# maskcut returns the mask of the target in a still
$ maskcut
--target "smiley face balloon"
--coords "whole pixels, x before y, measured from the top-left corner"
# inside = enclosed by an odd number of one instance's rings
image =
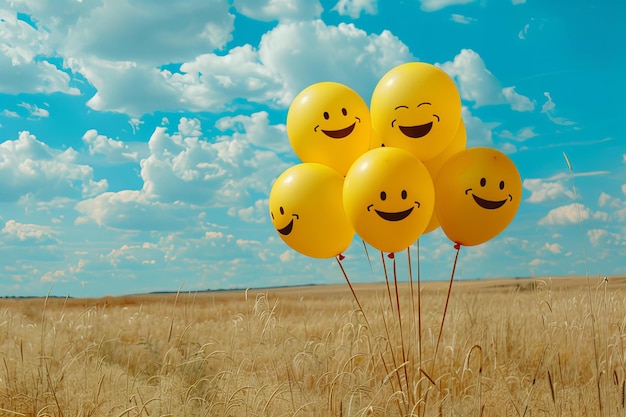
[[[334,82],[321,82],[309,86],[300,92],[293,100],[288,111],[286,126],[287,133],[291,146],[298,157],[304,162],[316,162],[329,166],[344,176],[355,159],[368,150],[371,136],[371,122],[369,110],[363,99],[353,90],[345,85]]]
[[[274,227],[281,239],[293,249],[307,256],[318,258],[328,258],[336,256],[347,249],[354,237],[354,230],[347,219],[343,206],[342,195],[343,177],[330,167],[316,163],[302,163],[289,168],[278,177],[272,186],[269,197],[270,216]]]
[[[511,159],[501,152],[490,148],[476,147],[466,149],[452,156],[442,167],[435,181],[436,204],[435,209],[442,229],[449,239],[456,243],[467,246],[474,246],[488,241],[504,230],[513,219],[521,203],[522,191],[522,182],[519,172]]]
[[[382,77],[373,91],[370,108],[372,123],[372,147],[384,145],[405,149],[422,161],[433,158],[445,149],[451,142],[461,118],[461,102],[460,95],[453,80],[441,69],[431,64],[420,62],[409,62],[393,68]]]
[[[384,147],[371,150],[357,159],[346,175],[343,190],[343,198],[345,210],[350,222],[359,236],[365,241],[381,251],[396,252],[405,249],[421,235],[430,219],[434,208],[434,187],[430,176],[424,164],[407,151],[398,148]]]

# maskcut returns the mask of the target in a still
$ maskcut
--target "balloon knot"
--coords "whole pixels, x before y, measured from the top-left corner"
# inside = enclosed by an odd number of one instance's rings
[[[388,254],[388,258],[393,259],[394,259],[394,254],[395,253],[391,252]]]
[[[457,243],[454,244],[454,249],[459,250],[460,250],[461,244],[457,242]]]
[[[340,253],[340,254],[337,255],[337,256],[340,261],[346,258],[345,257],[344,255]]]

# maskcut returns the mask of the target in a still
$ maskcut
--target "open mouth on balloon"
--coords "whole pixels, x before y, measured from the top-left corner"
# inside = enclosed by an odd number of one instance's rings
[[[472,196],[476,203],[482,208],[491,210],[499,208],[505,204],[507,200],[495,201],[482,199],[474,194],[472,194]]]
[[[354,123],[347,127],[342,129],[336,130],[322,130],[323,133],[327,136],[334,139],[339,139],[344,138],[349,135],[351,134],[355,127],[356,123],[355,121]]]
[[[431,130],[434,122],[430,122],[422,125],[412,126],[398,126],[399,130],[406,136],[417,139],[426,136]]]
[[[374,211],[383,219],[389,221],[399,221],[404,219],[409,216],[412,212],[414,207],[412,207],[409,209],[404,211],[398,212],[386,212],[378,210]]]
[[[291,232],[292,231],[294,222],[293,219],[283,228],[277,230],[280,234],[285,235],[289,235]]]

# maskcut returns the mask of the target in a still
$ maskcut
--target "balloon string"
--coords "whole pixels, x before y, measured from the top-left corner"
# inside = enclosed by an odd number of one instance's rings
[[[433,370],[435,365],[437,355],[443,331],[444,322],[445,320],[449,302],[452,286],[454,276],[456,267],[461,245],[459,243],[455,243],[454,248],[456,249],[456,253],[453,265],[445,304],[440,328],[433,359]]]
[[[337,256],[336,259],[338,264],[349,287],[353,297],[358,306],[359,310],[363,316],[367,327],[369,330],[373,330],[371,326],[360,301],[355,291],[355,290],[350,281],[342,263],[343,257]],[[383,366],[387,375],[389,374],[389,367],[384,356],[382,352],[380,352],[380,355]],[[394,369],[398,367],[395,364],[395,358],[394,361]]]
[[[382,318],[384,323],[386,333],[387,341],[391,355],[392,362],[394,371],[396,375],[399,388],[402,387],[401,377],[400,376],[398,364],[396,359],[395,352],[393,346],[391,342],[392,340],[390,336],[389,327],[387,324],[385,317],[385,314],[382,314]],[[389,306],[390,309],[393,313],[393,303],[392,299],[389,279],[384,253],[385,252],[381,251],[381,259],[383,266],[384,273],[387,290]],[[394,262],[394,268],[395,266],[395,260]]]
[[[402,323],[401,309],[399,297],[399,292],[397,276],[397,271],[396,260],[397,259],[393,258],[393,273],[395,294],[397,315],[398,317],[398,323],[400,334],[402,361],[403,365],[407,363],[406,354],[406,347],[404,341],[404,335]],[[411,392],[409,383],[409,379],[408,375],[407,366],[404,366],[405,384],[406,382],[407,391],[410,395]]]
[[[336,257],[337,262],[349,287],[353,296],[354,300],[355,300],[364,319],[368,328],[371,329],[371,327],[368,320],[364,310],[356,293],[350,281],[341,261],[345,258],[340,256],[342,255]]]

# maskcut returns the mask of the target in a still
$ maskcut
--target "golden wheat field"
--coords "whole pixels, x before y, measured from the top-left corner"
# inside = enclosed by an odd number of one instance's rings
[[[372,284],[346,285],[113,297],[94,299],[48,298],[0,300],[0,416],[524,416],[626,416],[626,277],[569,278],[454,281],[443,326],[448,283],[391,283]]]

